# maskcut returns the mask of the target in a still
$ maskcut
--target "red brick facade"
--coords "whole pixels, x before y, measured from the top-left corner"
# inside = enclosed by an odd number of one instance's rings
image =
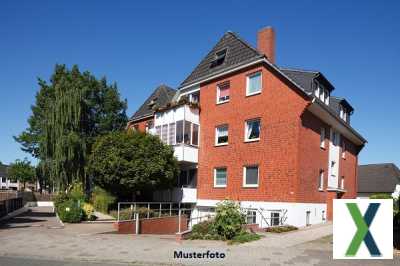
[[[145,219],[139,219],[139,234],[176,234],[179,230],[179,220],[178,216],[172,216],[168,217],[164,217]],[[114,223],[114,227],[119,233],[124,234],[136,234],[136,223],[135,219],[130,221],[122,221]],[[187,225],[188,221],[187,217],[183,215],[181,218],[181,233],[188,229]]]
[[[147,128],[149,123],[153,123],[151,122],[155,119],[151,116],[150,117],[144,118],[140,120],[134,121],[130,121],[127,126],[128,129],[132,129],[137,130],[142,132],[146,132],[146,128]]]
[[[306,109],[310,102],[299,90],[289,83],[272,69],[267,66],[259,66],[247,69],[201,85],[200,102],[201,111],[200,115],[201,135],[199,152],[198,181],[198,199],[222,200],[226,198],[243,201],[299,202],[304,203],[326,203],[328,199],[326,188],[328,171],[329,141],[329,126],[316,117]],[[345,187],[347,191],[342,197],[355,197],[356,183],[357,153],[356,147],[346,140],[346,159],[340,159],[340,176],[345,176]],[[259,142],[244,142],[245,121],[254,118],[261,118],[261,131]],[[255,188],[243,188],[243,166],[259,164],[259,186]],[[257,71],[262,71],[262,93],[251,96],[246,96],[246,76]],[[229,102],[221,104],[216,104],[217,85],[229,79],[231,89]],[[229,143],[225,146],[215,146],[215,127],[223,124],[228,124]],[[227,188],[214,188],[214,171],[215,167],[227,167]],[[326,146],[324,150],[320,146],[320,133],[321,127],[326,127]],[[320,169],[325,171],[324,190],[319,192],[318,186]]]

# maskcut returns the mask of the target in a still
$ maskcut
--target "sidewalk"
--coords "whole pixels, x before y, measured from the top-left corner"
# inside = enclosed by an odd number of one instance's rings
[[[20,214],[9,219],[0,222],[0,230],[7,229],[12,229],[34,227],[60,228],[62,225],[57,217],[53,211],[53,207],[29,207],[26,212]]]
[[[258,241],[243,244],[243,246],[249,246],[265,247],[267,248],[272,247],[285,248],[292,247],[324,237],[332,234],[332,222],[328,222],[324,224],[313,225],[308,227],[301,228],[298,230],[285,233],[262,233],[265,237]]]

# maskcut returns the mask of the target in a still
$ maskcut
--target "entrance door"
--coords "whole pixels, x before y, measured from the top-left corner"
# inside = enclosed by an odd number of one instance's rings
[[[312,212],[308,211],[306,213],[306,226],[310,226],[311,225],[310,222],[310,213]]]

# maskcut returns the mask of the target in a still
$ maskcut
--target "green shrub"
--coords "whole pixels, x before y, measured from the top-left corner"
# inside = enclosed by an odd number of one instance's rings
[[[260,235],[253,233],[249,233],[244,231],[239,234],[233,237],[228,243],[229,244],[243,243],[247,242],[256,241],[254,240],[258,240],[262,237]]]
[[[265,229],[266,232],[279,233],[287,232],[291,231],[298,230],[298,228],[294,226],[288,225],[284,225],[286,226],[281,226],[269,227]]]
[[[197,239],[216,240],[221,240],[223,236],[218,235],[214,227],[214,220],[209,220],[197,224],[192,226],[192,231],[189,237],[189,239],[193,239],[191,240]]]
[[[70,198],[68,194],[64,192],[58,192],[56,196],[54,198],[54,206],[56,210],[57,210],[60,205],[61,204],[68,201],[69,199],[70,201]]]
[[[216,215],[213,224],[214,228],[218,235],[222,236],[224,240],[229,240],[242,232],[244,223],[245,225],[245,215],[241,213],[239,205],[232,201],[225,200],[218,204],[216,210]]]
[[[109,193],[103,189],[99,187],[95,187],[94,191],[92,193],[92,199],[91,199],[94,206],[95,210],[105,213],[107,213],[109,209],[110,205],[111,205],[115,202],[116,198]]]
[[[391,195],[390,194],[380,193],[376,193],[378,194],[374,194],[369,197],[371,199],[393,199]]]
[[[94,208],[92,204],[88,203],[83,203],[82,205],[83,215],[83,219],[85,220],[92,221],[96,219],[96,216],[94,214]]]
[[[78,223],[82,220],[83,214],[82,208],[79,205],[76,201],[72,200],[67,201],[59,204],[58,209],[57,207],[57,212],[61,221],[71,223]]]

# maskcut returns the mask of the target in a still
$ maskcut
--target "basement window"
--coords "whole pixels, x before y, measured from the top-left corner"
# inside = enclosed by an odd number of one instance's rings
[[[213,68],[222,65],[224,62],[226,57],[227,49],[223,49],[215,53],[214,59],[211,63],[210,68]]]
[[[271,212],[271,218],[270,220],[271,226],[279,226],[280,224],[280,213],[278,212]]]
[[[256,217],[257,215],[256,210],[248,210],[246,214],[246,223],[249,224],[256,224]]]

